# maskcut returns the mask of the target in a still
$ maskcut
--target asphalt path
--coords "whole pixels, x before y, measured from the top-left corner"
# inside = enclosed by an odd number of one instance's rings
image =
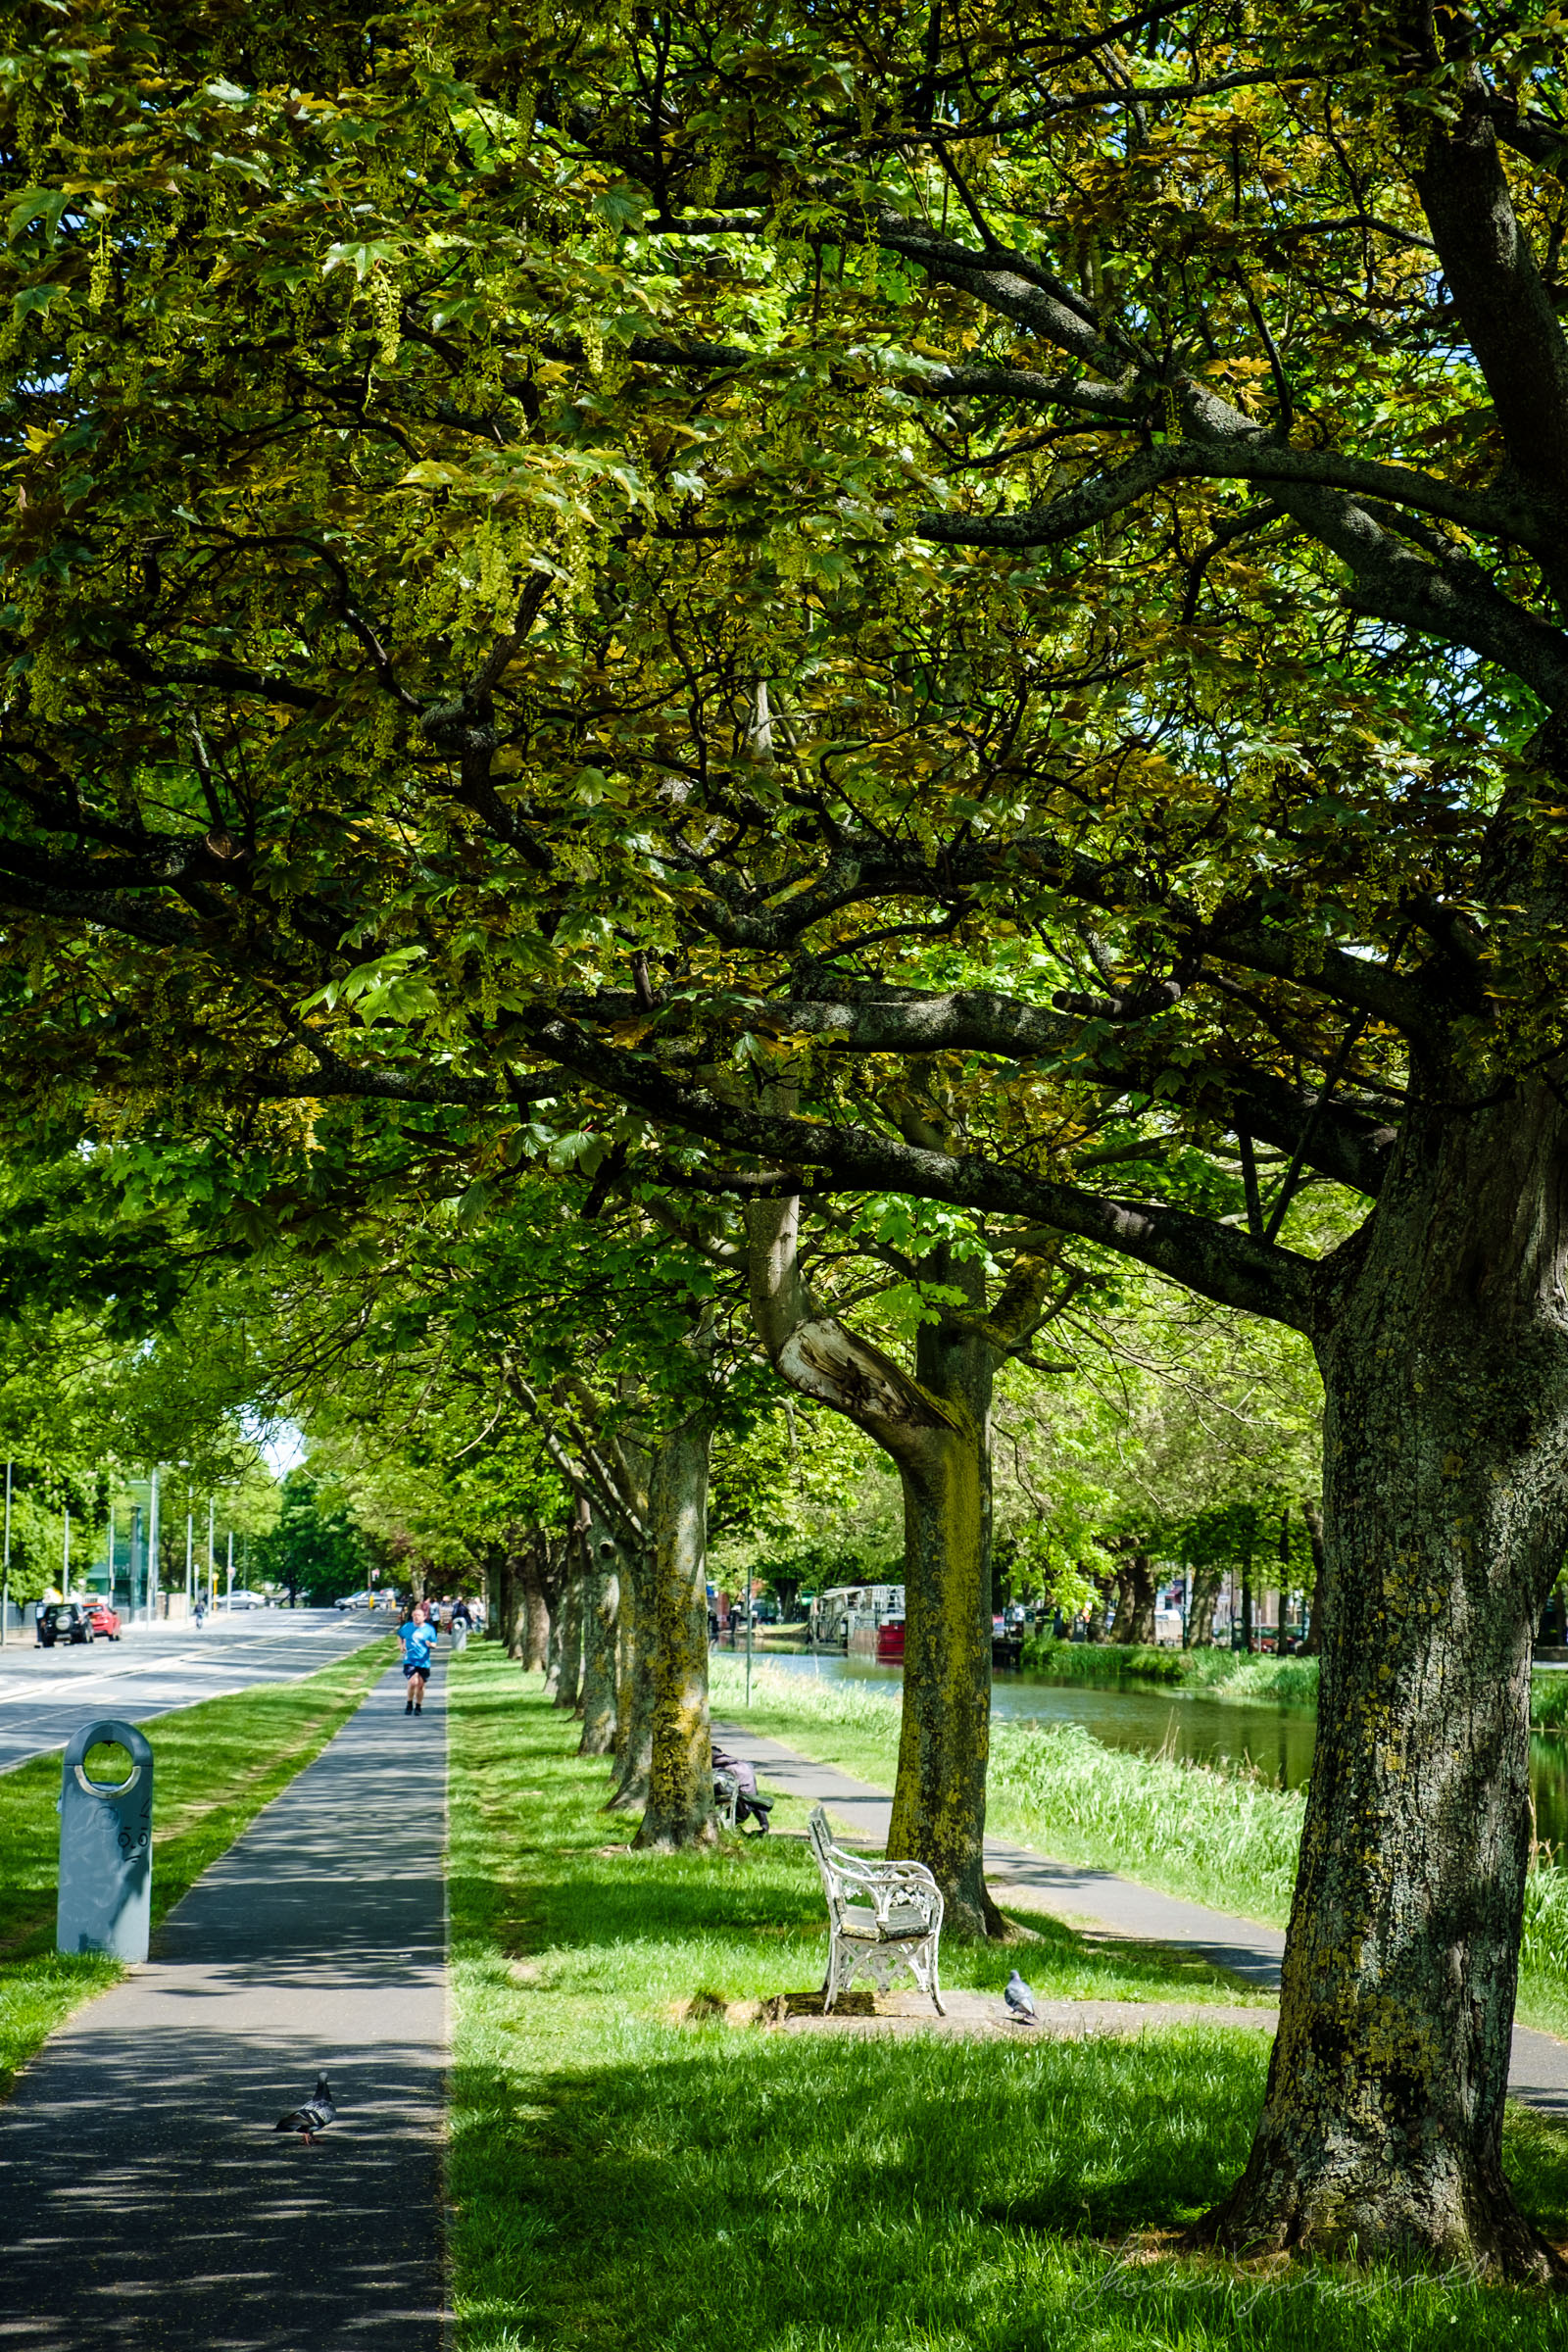
[[[148,1965],[76,2013],[28,2066],[0,2117],[0,2200],[9,2219],[0,2308],[1,2352],[439,2352],[444,2327],[441,2140],[448,2036],[444,1863],[447,1764],[441,1667],[420,1721],[405,1716],[403,1678],[393,1668],[325,1749],[263,1813],[165,1920]],[[318,2068],[327,2071],[338,2118],[313,2148],[271,2127],[314,2090]]]
[[[1278,1989],[1286,1937],[1276,1929],[1173,1897],[1104,1871],[1055,1861],[1031,1849],[988,1837],[985,1841],[986,1876],[994,1894],[1011,1909],[1038,1909],[1104,1936],[1143,1941],[1203,1959],[1260,1988]],[[769,1785],[788,1794],[825,1805],[863,1843],[885,1853],[891,1827],[891,1792],[808,1759],[782,1743],[757,1737],[743,1723],[713,1723],[724,1747],[751,1760]],[[1568,2044],[1544,2032],[1514,2026],[1509,2085],[1511,2095],[1544,2114],[1568,2122]]]
[[[260,1685],[300,1678],[393,1628],[391,1613],[330,1610],[256,1611],[211,1618],[199,1634],[193,1626],[129,1628],[120,1642],[40,1649],[10,1638],[0,1655],[0,1774],[62,1747],[87,1714],[142,1723],[179,1708]]]

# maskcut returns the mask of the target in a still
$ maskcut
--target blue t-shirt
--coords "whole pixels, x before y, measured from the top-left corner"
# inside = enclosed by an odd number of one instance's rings
[[[400,1630],[405,1664],[416,1666],[421,1672],[427,1671],[435,1638],[428,1624],[421,1625],[411,1622]]]

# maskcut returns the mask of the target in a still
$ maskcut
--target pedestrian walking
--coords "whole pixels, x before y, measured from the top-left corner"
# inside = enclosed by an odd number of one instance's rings
[[[407,1686],[406,1714],[420,1715],[429,1674],[434,1636],[422,1604],[416,1604],[400,1634],[403,1656],[403,1672]]]
[[[461,1595],[453,1607],[451,1621],[451,1636],[454,1654],[460,1654],[466,1648],[472,1621],[467,1601]]]

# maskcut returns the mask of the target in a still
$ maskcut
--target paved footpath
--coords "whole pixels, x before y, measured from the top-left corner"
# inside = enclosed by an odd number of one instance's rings
[[[441,2148],[448,2041],[445,1911],[446,1725],[439,1670],[421,1721],[404,1717],[402,1676],[391,1672],[320,1755],[274,1800],[166,1920],[149,1965],[80,2011],[44,2047],[0,2114],[0,2203],[7,2246],[0,2268],[0,2352],[434,2352],[444,2334]],[[271,2126],[313,2090],[318,2066],[328,2072],[339,2118],[312,2149]]]
[[[1104,1871],[1059,1862],[1021,1846],[989,1838],[984,1841],[988,1882],[1001,1900],[1013,1910],[1037,1909],[1102,1934],[1158,1944],[1205,1960],[1260,1987],[1277,1988],[1286,1937],[1278,1930],[1181,1900]],[[863,1843],[885,1852],[891,1825],[891,1792],[816,1763],[781,1743],[755,1736],[742,1721],[713,1725],[725,1747],[754,1761],[770,1785],[786,1794],[823,1803]],[[1510,2076],[1511,2094],[1544,2114],[1568,2121],[1568,2044],[1546,2034],[1515,2026]]]

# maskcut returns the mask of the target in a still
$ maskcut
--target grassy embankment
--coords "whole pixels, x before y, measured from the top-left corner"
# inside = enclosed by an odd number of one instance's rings
[[[388,1645],[377,1641],[301,1681],[260,1687],[161,1717],[145,1728],[154,1747],[153,1923],[157,1924],[261,1810],[324,1746],[389,1664]],[[0,1778],[0,1849],[6,1857],[0,1883],[0,2098],[10,2089],[16,2072],[76,2005],[120,1979],[121,1966],[100,1956],[57,1954],[54,1948],[58,1870],[60,1757],[54,1753]]]
[[[1297,1867],[1303,1799],[1242,1768],[1226,1770],[1109,1748],[1076,1726],[1046,1728],[993,1719],[987,1815],[988,1831],[1068,1862],[1114,1870],[1152,1886],[1275,1926],[1286,1925]],[[813,1679],[775,1668],[756,1670],[750,1724],[756,1731],[877,1785],[891,1787],[897,1763],[899,1709],[889,1697],[863,1686]],[[1552,1868],[1533,1873],[1529,1887],[1518,2011],[1521,2021],[1568,2037],[1568,1872]],[[744,1676],[731,1660],[714,1657],[710,1668],[715,1711],[741,1719]]]
[[[1318,1668],[1317,1659],[1251,1655],[1221,1648],[1179,1649],[1150,1645],[1098,1644],[1033,1638],[1025,1644],[1025,1668],[1057,1683],[1108,1687],[1151,1684],[1185,1693],[1244,1702],[1316,1705]]]
[[[1317,1659],[1251,1655],[1221,1648],[1183,1650],[1156,1646],[1079,1643],[1035,1638],[1025,1645],[1025,1667],[1058,1684],[1102,1687],[1156,1685],[1181,1695],[1198,1695],[1233,1703],[1285,1704],[1315,1708],[1318,1689]],[[1539,1730],[1568,1727],[1568,1671],[1537,1671],[1532,1678],[1531,1726]]]
[[[450,2145],[457,2352],[1129,2352],[1153,2345],[1206,2352],[1433,2352],[1436,2346],[1544,2352],[1562,2338],[1556,2303],[1469,2281],[1190,2259],[1173,2252],[1173,2232],[1214,2199],[1243,2164],[1263,2085],[1266,2037],[1245,2031],[1183,2027],[1129,2040],[976,2042],[792,2035],[724,2020],[723,2005],[816,1986],[825,1957],[821,1896],[804,1844],[779,1837],[693,1858],[631,1854],[625,1817],[603,1815],[604,1764],[574,1757],[575,1729],[492,1650],[471,1650],[452,1668],[452,1919],[458,2024]],[[1118,1957],[1049,1924],[1026,1957],[1030,1982],[1049,1994],[1234,1999],[1211,1972]],[[1527,2208],[1554,2240],[1568,2235],[1568,2133],[1525,2115],[1510,2118],[1507,2159]],[[999,1990],[1016,1952],[949,1948],[947,1980]],[[774,1824],[799,1829],[804,1809],[781,1799]]]

